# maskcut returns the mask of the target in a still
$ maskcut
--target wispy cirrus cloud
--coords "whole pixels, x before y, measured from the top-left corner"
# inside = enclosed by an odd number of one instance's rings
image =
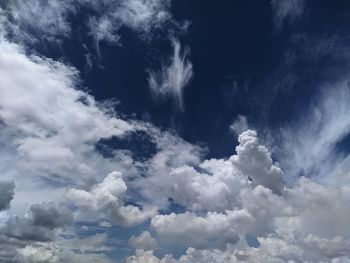
[[[283,26],[287,23],[291,25],[299,19],[301,18],[304,13],[306,4],[304,0],[272,0],[271,3],[273,11],[274,20],[275,26],[277,30],[281,30]]]
[[[154,95],[156,99],[160,99],[160,100],[169,98],[173,100],[176,106],[181,110],[185,109],[183,98],[184,88],[188,86],[193,77],[193,66],[189,59],[189,54],[190,50],[186,46],[183,50],[179,41],[175,39],[172,39],[173,53],[167,62],[163,63],[161,69],[158,71],[149,71],[149,86],[151,91]]]
[[[163,1],[159,0],[133,0],[129,1],[125,0],[109,0],[97,2],[89,0],[70,0],[63,2],[55,0],[44,1],[38,0],[32,0],[26,1],[20,0],[16,0],[1,6],[7,19],[5,25],[10,36],[25,43],[33,43],[44,40],[54,42],[59,42],[71,36],[71,32],[75,25],[71,22],[73,18],[75,19],[83,9],[87,16],[86,23],[91,35],[97,44],[101,41],[105,41],[110,44],[120,44],[121,37],[119,30],[121,27],[125,27],[137,33],[144,41],[151,41],[153,37],[157,36],[157,32],[164,31],[164,27],[171,28],[173,33],[187,29],[185,25],[174,20],[170,12],[171,0],[167,0]],[[39,18],[36,14],[40,14]]]

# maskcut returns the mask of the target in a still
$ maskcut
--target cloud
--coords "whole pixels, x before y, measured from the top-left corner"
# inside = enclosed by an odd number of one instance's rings
[[[17,259],[19,263],[36,262],[51,262],[84,262],[91,263],[95,262],[102,263],[110,263],[116,261],[112,261],[102,253],[107,252],[111,250],[111,248],[104,245],[107,240],[107,235],[103,234],[98,234],[84,238],[77,238],[61,240],[49,243],[39,243],[31,244],[19,249],[18,252]]]
[[[81,189],[71,189],[67,192],[66,196],[74,205],[80,209],[79,212],[87,211],[92,217],[90,220],[95,217],[105,220],[109,220],[115,224],[125,226],[131,226],[139,224],[154,216],[157,212],[151,208],[146,208],[142,210],[135,206],[131,205],[124,205],[124,197],[127,190],[127,187],[120,173],[116,172],[112,172],[99,184],[93,186],[89,192]]]
[[[238,115],[237,119],[234,121],[230,127],[230,128],[234,133],[234,134],[238,136],[238,135],[247,130],[248,130],[248,122],[246,117],[242,115]]]
[[[73,222],[73,217],[71,213],[67,209],[61,208],[56,207],[53,203],[44,203],[42,204],[35,204],[31,206],[29,211],[26,217],[31,223],[31,224],[37,226],[41,226],[50,229],[54,229],[71,225]]]
[[[68,37],[71,31],[71,26],[68,20],[69,15],[74,14],[74,8],[73,1],[67,1],[63,2],[54,0],[43,1],[37,0],[31,0],[27,1],[19,0],[15,0],[8,4],[5,10],[9,17],[9,19],[6,24],[9,31],[14,37],[21,41],[34,43],[39,40],[43,40],[56,41],[62,37]],[[40,13],[40,17],[36,15]]]
[[[139,227],[131,230],[141,234],[130,238],[128,242],[136,254],[127,258],[125,262],[188,262],[310,262],[349,261],[350,231],[349,227],[350,215],[350,189],[349,156],[338,151],[339,146],[349,133],[349,89],[346,81],[341,82],[322,94],[299,123],[292,127],[286,127],[272,134],[281,142],[276,162],[268,148],[260,143],[257,131],[247,130],[247,121],[241,116],[231,129],[239,133],[237,150],[230,158],[205,160],[205,148],[186,142],[173,132],[160,130],[150,124],[134,120],[122,120],[108,103],[98,103],[87,92],[82,90],[77,69],[33,54],[1,37],[0,44],[0,77],[2,81],[0,88],[0,167],[4,181],[0,183],[0,205],[1,215],[0,238],[0,261],[35,262],[111,262],[107,255],[119,249],[108,234],[123,227]],[[54,39],[69,35],[71,29],[67,17],[75,12],[78,4],[95,11],[95,17],[87,19],[91,30],[96,29],[95,39],[115,44],[120,41],[118,35],[120,27],[127,27],[147,39],[172,20],[168,1],[100,1],[79,0],[73,3],[67,1],[60,6],[54,0],[32,5],[18,1],[18,10],[12,10],[12,28],[32,40],[41,32],[43,38]],[[193,72],[186,48],[183,52],[179,41],[173,40],[174,54],[159,72],[150,72],[150,86],[156,97],[174,99],[180,108],[184,110],[183,89],[190,82]],[[154,144],[155,152],[137,161],[130,150],[108,149],[109,157],[95,147],[102,141],[115,137],[122,139],[137,130],[150,135],[145,139]],[[277,24],[292,23],[303,14],[296,6],[300,1],[273,1]],[[78,221],[87,221],[87,230],[83,237],[79,230]],[[158,258],[154,250],[184,255],[175,258],[170,253]],[[42,20],[33,21],[33,12],[43,12]],[[25,213],[16,215],[24,207],[29,207]],[[64,203],[58,204],[66,191]],[[285,183],[286,178],[294,178],[292,182]],[[257,243],[251,248],[251,238]],[[54,199],[55,203],[46,200]]]
[[[245,175],[251,177],[253,185],[261,185],[265,186],[269,188],[277,194],[281,194],[283,186],[283,171],[276,165],[273,162],[271,155],[266,147],[259,144],[256,131],[249,130],[239,135],[238,140],[240,144],[236,148],[237,155],[231,156],[230,159],[235,166]]]
[[[122,26],[130,29],[137,33],[144,41],[151,41],[160,32],[164,31],[165,27],[170,28],[172,32],[180,32],[186,30],[185,24],[175,21],[170,13],[171,1],[169,0],[104,0],[97,3],[90,0],[69,0],[64,2],[56,0],[40,1],[42,0],[31,0],[27,1],[17,0],[2,6],[5,12],[7,18],[4,24],[9,35],[18,41],[31,44],[44,40],[54,43],[60,43],[66,38],[70,37],[75,25],[71,21],[79,16],[83,12],[88,16],[85,23],[96,43],[99,52],[99,41],[105,41],[110,44],[120,44],[120,40],[121,36],[119,30]],[[35,15],[39,13],[42,15],[39,18]]]
[[[137,251],[135,255],[129,258],[126,262],[141,262],[147,258],[150,262],[184,263],[199,262],[286,262],[290,261],[301,262],[327,262],[331,261],[348,262],[350,254],[347,248],[350,242],[348,225],[349,215],[349,210],[345,203],[349,197],[349,186],[338,188],[321,185],[302,177],[294,187],[287,188],[283,196],[276,195],[270,190],[262,186],[258,186],[253,189],[245,188],[241,194],[245,201],[243,205],[244,211],[236,220],[231,220],[223,215],[211,214],[206,217],[196,216],[192,214],[181,214],[159,215],[154,218],[152,224],[160,238],[165,238],[179,244],[184,244],[191,247],[177,260],[168,254],[163,258],[157,258],[152,251]],[[243,233],[255,233],[260,245],[256,248],[248,246],[241,238],[238,244],[221,248],[217,248],[216,230],[226,228]],[[208,246],[206,234],[214,239],[214,244]],[[228,226],[228,221],[237,224]],[[219,240],[225,236],[220,234]],[[232,214],[238,213],[237,208]],[[231,238],[235,236],[231,234]]]
[[[152,263],[176,263],[176,260],[171,256],[173,255],[167,255],[162,259],[158,259],[155,255],[154,257],[154,252],[152,251],[136,250],[136,254],[133,256],[129,257],[126,259],[126,263],[145,263],[143,262]]]
[[[154,229],[160,238],[165,242],[180,244],[191,247],[198,248],[216,247],[225,249],[227,244],[235,244],[240,240],[238,231],[243,230],[245,225],[248,225],[251,219],[249,214],[244,211],[235,210],[237,211],[228,211],[224,214],[212,213],[208,213],[207,216],[203,217],[187,212],[182,214],[159,215],[153,218],[151,224]]]
[[[171,19],[171,15],[169,11],[171,6],[171,1],[169,0],[161,1],[163,0],[151,0],[147,1],[137,0],[123,0],[120,4],[120,8],[117,9],[114,15],[115,17],[119,17],[122,23],[128,26],[136,31],[143,33],[150,33],[153,29],[162,27],[165,23]]]
[[[59,258],[58,257],[54,255],[53,251],[43,246],[41,247],[31,246],[27,246],[20,250],[19,256],[18,254],[17,259],[18,262],[37,263],[54,263],[59,262]]]
[[[329,174],[320,183],[304,177],[299,178],[294,185],[284,185],[281,180],[284,173],[273,163],[267,148],[259,144],[255,131],[245,131],[239,137],[240,144],[236,148],[237,154],[226,160],[206,160],[193,167],[187,165],[171,169],[170,176],[160,182],[164,188],[164,192],[176,203],[184,206],[184,212],[156,215],[151,222],[151,226],[162,244],[171,244],[185,247],[190,247],[185,255],[176,260],[170,255],[158,259],[152,252],[137,251],[135,255],[129,258],[129,262],[141,262],[146,259],[152,262],[252,262],[282,262],[291,261],[326,262],[330,260],[344,260],[349,257],[346,248],[350,240],[348,223],[350,212],[346,203],[349,197],[349,173],[343,174],[341,184],[334,184],[333,174]],[[258,244],[257,248],[249,247],[246,234],[256,236]],[[166,181],[172,186],[166,186]]]
[[[135,249],[150,250],[154,250],[158,247],[158,243],[151,235],[148,231],[144,231],[138,236],[132,236],[129,240],[129,244]]]
[[[15,193],[14,192],[15,186],[14,182],[12,182],[0,181],[0,211],[6,210],[10,207],[10,203],[14,197]]]
[[[279,138],[277,138],[276,152],[280,157],[282,167],[287,171],[289,181],[293,181],[301,175],[321,178],[330,173],[335,174],[341,165],[346,166],[348,161],[345,155],[340,152],[337,147],[350,132],[350,122],[348,117],[350,113],[350,108],[348,104],[350,97],[350,92],[347,80],[344,80],[328,84],[324,84],[321,91],[309,108],[297,122],[291,125],[282,128]]]
[[[75,69],[54,61],[36,56],[27,56],[21,47],[1,38],[0,43],[1,54],[0,59],[0,75],[3,84],[0,88],[0,116],[2,132],[0,138],[1,149],[0,154],[2,160],[0,164],[2,169],[4,178],[16,181],[18,190],[28,192],[32,188],[31,198],[38,197],[37,192],[43,191],[42,183],[50,185],[45,179],[53,184],[58,183],[64,186],[84,181],[86,183],[96,180],[96,175],[103,175],[113,171],[113,160],[104,158],[94,147],[100,140],[110,138],[114,136],[120,137],[134,130],[133,125],[117,117],[107,104],[103,106],[95,101],[93,97],[78,89],[78,74]],[[16,196],[13,203],[15,210],[20,201]],[[54,191],[47,191],[48,195],[58,193]],[[13,70],[19,74],[12,74]]]
[[[188,60],[189,51],[188,47],[181,51],[181,45],[179,41],[175,39],[172,39],[172,44],[174,49],[173,54],[167,63],[163,64],[160,71],[149,71],[149,86],[156,99],[160,99],[169,98],[173,99],[177,106],[182,110],[184,110],[183,91],[185,87],[189,84],[193,76],[193,67],[192,63]]]
[[[24,216],[20,217],[13,215],[8,215],[7,219],[2,222],[0,229],[0,261],[7,262],[13,261],[14,262],[26,262],[28,261],[23,261],[19,258],[21,250],[28,246],[35,246],[39,243],[46,244],[53,242],[59,237],[58,233],[60,233],[71,226],[73,222],[73,217],[69,210],[62,205],[56,205],[50,202],[51,203],[45,203],[32,205]],[[37,260],[46,259],[51,258],[50,253],[45,253],[43,252],[41,256],[38,254]]]
[[[288,23],[291,25],[301,18],[304,13],[305,8],[305,4],[304,0],[272,0],[271,3],[274,14],[274,20],[275,26],[277,30],[281,30],[284,24]]]
[[[31,206],[26,215],[22,218],[15,217],[11,217],[1,229],[0,227],[0,233],[4,235],[9,238],[14,238],[19,240],[28,241],[39,241],[44,242],[49,241],[54,239],[55,235],[55,230],[61,228],[70,226],[73,222],[73,218],[71,213],[66,209],[62,207],[57,207],[52,203],[44,203],[40,204],[35,204]]]
[[[175,140],[170,144],[165,144],[164,150],[159,150],[157,154],[150,160],[144,164],[148,170],[150,176],[138,179],[136,185],[142,195],[148,200],[156,200],[160,206],[168,203],[169,197],[176,203],[184,206],[188,209],[194,211],[212,211],[223,212],[228,209],[230,210],[241,203],[239,196],[241,189],[262,185],[271,189],[274,193],[281,194],[283,191],[283,173],[276,163],[274,163],[267,148],[260,144],[255,131],[249,130],[239,135],[239,140],[240,144],[236,147],[237,154],[231,156],[228,160],[222,159],[214,159],[201,161],[202,152],[200,148],[184,143],[182,145],[180,140]]]

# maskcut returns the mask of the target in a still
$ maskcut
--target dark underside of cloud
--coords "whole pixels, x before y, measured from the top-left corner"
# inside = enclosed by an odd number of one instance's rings
[[[349,69],[350,3],[345,0],[328,1],[282,0],[263,1],[227,0],[220,1],[168,0],[13,0],[0,3],[0,262],[32,263],[85,262],[163,263],[292,262],[350,262],[350,143],[350,86]]]

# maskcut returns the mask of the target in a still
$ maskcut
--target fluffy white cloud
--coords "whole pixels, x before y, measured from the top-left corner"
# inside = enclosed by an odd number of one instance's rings
[[[318,182],[302,177],[293,185],[284,185],[282,180],[283,172],[272,160],[267,148],[259,144],[255,131],[246,131],[240,135],[236,154],[228,160],[207,160],[194,166],[187,165],[170,169],[169,176],[161,183],[165,194],[179,204],[183,205],[193,212],[154,216],[150,225],[164,245],[170,243],[192,248],[177,261],[171,257],[157,258],[150,252],[138,251],[135,256],[129,258],[130,262],[138,262],[147,258],[150,262],[260,262],[285,262],[289,261],[320,262],[340,262],[348,260],[349,256],[346,248],[350,240],[349,236],[350,230],[348,226],[350,211],[347,204],[349,200],[349,181],[342,177],[342,184],[335,184],[331,174]],[[259,248],[251,248],[245,241],[246,233],[257,237]]]
[[[91,216],[89,220],[96,218],[108,220],[118,225],[129,226],[139,224],[150,218],[156,214],[156,210],[152,208],[146,208],[142,210],[135,206],[131,205],[124,205],[124,197],[127,191],[127,187],[120,172],[112,172],[99,184],[92,186],[90,191],[79,189],[71,189],[67,192],[66,196],[74,205],[80,209],[78,212],[82,212],[86,211]]]
[[[248,130],[240,135],[238,140],[239,144],[236,148],[237,155],[231,156],[230,160],[240,171],[240,172],[246,176],[249,176],[252,180],[253,185],[261,185],[265,186],[269,188],[277,194],[281,194],[283,186],[283,171],[276,165],[273,162],[271,155],[266,147],[260,144],[255,131]]]
[[[76,70],[60,63],[34,56],[28,56],[21,47],[1,38],[0,43],[0,75],[2,82],[0,89],[0,116],[2,132],[0,136],[1,149],[0,154],[0,165],[3,172],[3,178],[16,181],[18,190],[28,192],[32,188],[32,197],[37,196],[36,191],[42,191],[41,178],[54,182],[58,182],[65,186],[69,183],[83,181],[88,182],[112,171],[113,161],[105,158],[95,150],[95,144],[104,138],[109,138],[113,136],[122,136],[126,133],[133,130],[133,125],[116,117],[107,107],[100,105],[94,101],[93,97],[82,91],[76,89],[78,79]],[[16,196],[13,203],[15,209],[20,201]]]
[[[176,203],[186,206],[186,208],[195,211],[203,211],[203,210],[223,212],[228,209],[229,210],[241,205],[242,201],[239,195],[242,189],[249,188],[259,185],[266,186],[276,193],[281,195],[283,188],[283,172],[273,161],[266,147],[262,146],[259,142],[255,131],[248,130],[239,136],[239,140],[240,144],[236,147],[237,154],[230,157],[229,160],[219,159],[206,160],[201,163],[198,149],[189,146],[183,147],[178,142],[173,150],[168,146],[164,152],[160,151],[146,164],[149,169],[149,177],[139,179],[138,184],[143,186],[141,191],[145,195],[151,195],[158,200],[165,202],[170,198]],[[179,158],[187,159],[187,163],[175,162]],[[190,156],[196,157],[190,162]],[[184,158],[187,154],[188,158]]]
[[[189,84],[193,76],[193,67],[192,63],[188,60],[189,50],[186,46],[184,50],[181,50],[181,46],[179,41],[173,38],[172,43],[174,49],[173,54],[169,61],[162,65],[161,71],[150,71],[149,76],[149,86],[156,99],[160,99],[169,98],[173,99],[178,107],[182,110],[184,110],[183,93],[184,88]]]
[[[151,250],[155,250],[158,246],[157,240],[153,238],[149,232],[148,231],[144,231],[138,236],[133,236],[129,239],[129,243],[134,249]]]
[[[153,218],[151,224],[154,229],[164,242],[173,242],[197,248],[217,247],[224,249],[227,244],[236,244],[239,240],[239,232],[244,231],[250,223],[252,219],[249,213],[243,210],[236,210],[234,211],[227,211],[223,214],[213,212],[209,212],[205,217],[198,216],[192,213],[176,214],[173,213],[169,215],[159,215]]]
[[[159,259],[155,256],[153,251],[145,251],[141,249],[142,250],[136,250],[136,252],[134,256],[129,257],[126,259],[126,263],[146,263],[144,262],[151,263],[176,263],[176,260],[170,255],[166,255],[163,259]]]
[[[39,242],[34,244],[26,245],[25,247],[18,249],[18,253],[16,256],[16,262],[22,263],[41,262],[49,263],[68,262],[84,262],[91,263],[95,262],[102,263],[110,263],[116,261],[112,261],[101,252],[108,252],[113,248],[105,246],[105,242],[107,241],[107,235],[103,234],[96,234],[96,235],[84,238],[63,239],[55,242],[45,243]]]

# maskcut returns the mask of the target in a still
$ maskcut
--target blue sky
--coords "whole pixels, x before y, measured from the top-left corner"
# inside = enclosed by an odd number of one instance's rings
[[[326,1],[302,0],[225,0],[221,1],[167,0],[13,0],[0,3],[0,262],[115,262],[138,263],[315,262],[350,262],[350,208],[350,160],[349,156],[350,110],[349,68],[350,4],[345,0]]]

